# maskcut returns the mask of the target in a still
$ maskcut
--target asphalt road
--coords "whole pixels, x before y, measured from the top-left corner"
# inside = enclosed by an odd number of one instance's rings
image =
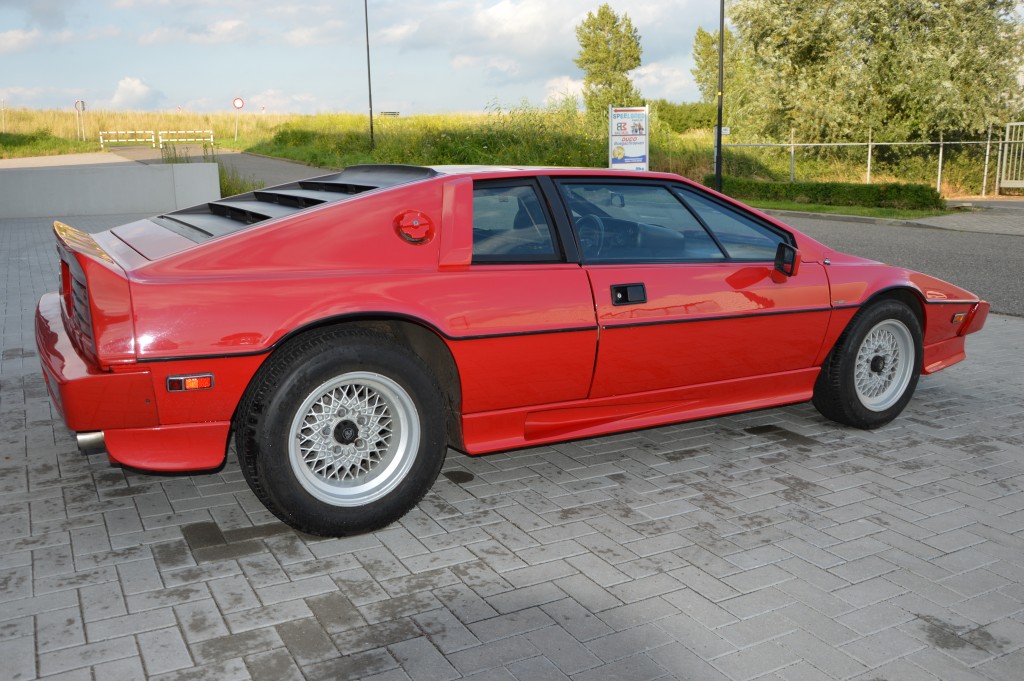
[[[838,250],[887,263],[906,267],[935,276],[967,289],[991,302],[993,312],[1024,317],[1024,237],[933,228],[921,226],[857,223],[815,218],[785,217],[783,221]]]

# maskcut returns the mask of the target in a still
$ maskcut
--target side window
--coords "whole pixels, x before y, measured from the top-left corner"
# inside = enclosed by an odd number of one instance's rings
[[[731,259],[764,261],[773,259],[779,243],[786,240],[784,236],[741,213],[689,189],[676,189],[680,196],[708,227]]]
[[[539,198],[535,187],[531,184],[481,184],[474,187],[473,196],[473,262],[479,263],[551,262],[561,260],[559,249],[555,245],[550,222]]]
[[[572,214],[584,260],[593,263],[632,262],[669,262],[721,260],[726,257],[698,220],[666,186],[619,183],[565,182],[561,187]]]

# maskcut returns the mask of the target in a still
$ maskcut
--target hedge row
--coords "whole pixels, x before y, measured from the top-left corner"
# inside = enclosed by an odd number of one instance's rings
[[[905,209],[945,209],[945,202],[934,188],[929,185],[892,183],[882,184],[862,184],[831,182],[814,183],[810,182],[783,183],[779,182],[767,182],[731,177],[722,177],[723,194],[742,200],[764,200],[826,205],[883,207]],[[706,175],[703,182],[707,186],[714,186],[715,175]]]

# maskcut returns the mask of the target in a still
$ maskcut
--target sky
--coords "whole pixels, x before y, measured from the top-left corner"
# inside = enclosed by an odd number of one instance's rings
[[[7,108],[73,108],[76,99],[85,101],[88,109],[151,111],[230,111],[235,97],[244,99],[244,112],[291,113],[366,112],[368,107],[366,48],[363,0],[0,0],[0,97]],[[602,0],[368,0],[374,112],[397,111],[406,114],[484,111],[497,105],[507,109],[524,101],[540,106],[551,98],[580,93],[583,75],[573,62],[579,48],[574,29]],[[717,31],[719,3],[708,0],[609,0],[615,12],[628,14],[641,36],[642,64],[632,75],[644,97],[681,102],[700,99],[691,74],[693,37],[698,27]]]

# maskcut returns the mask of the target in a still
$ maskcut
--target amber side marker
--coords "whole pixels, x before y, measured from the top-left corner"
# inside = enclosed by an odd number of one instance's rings
[[[178,392],[211,389],[214,385],[214,376],[211,374],[199,374],[197,375],[175,376],[169,376],[166,381],[166,385],[168,392]]]

